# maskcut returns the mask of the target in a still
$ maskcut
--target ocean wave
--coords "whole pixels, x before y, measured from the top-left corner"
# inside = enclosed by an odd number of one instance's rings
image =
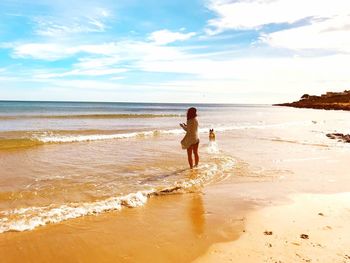
[[[146,137],[164,135],[175,135],[182,134],[185,132],[181,129],[170,129],[166,130],[160,130],[144,131],[124,133],[108,134],[102,134],[76,135],[63,135],[53,135],[55,134],[34,137],[36,139],[45,143],[64,143],[71,142],[94,141],[101,140],[118,139],[122,139],[140,137]],[[300,122],[291,122],[287,123],[278,124],[262,125],[242,125],[220,126],[214,129],[217,132],[223,132],[236,130],[253,129],[264,129],[269,128],[288,127],[296,125],[300,125]],[[208,133],[209,127],[204,128],[200,128],[198,133]],[[302,123],[305,124],[305,122]]]
[[[140,118],[156,118],[177,117],[181,117],[184,115],[178,114],[125,114],[119,113],[121,114],[80,114],[52,115],[6,115],[0,116],[0,120],[6,120],[27,119],[117,119]]]
[[[0,139],[0,149],[6,149],[35,146],[50,143],[65,143],[82,142],[106,140],[118,139],[141,138],[164,135],[175,135],[184,134],[183,129],[169,129],[167,130],[161,130],[141,131],[121,133],[105,134],[71,134],[73,135],[65,134],[63,135],[58,132],[57,133],[53,131],[33,134],[29,138],[7,139]],[[310,124],[312,122],[289,122],[287,123],[271,124],[249,125],[241,125],[219,126],[215,128],[215,132],[224,132],[237,130],[254,129],[281,128],[287,128],[293,126]],[[209,127],[199,128],[199,134],[208,133]]]
[[[166,187],[141,191],[134,193],[130,193],[124,196],[112,197],[102,200],[93,202],[75,203],[66,204],[58,206],[53,205],[40,207],[31,207],[0,211],[0,233],[11,231],[25,231],[32,230],[40,226],[57,223],[70,219],[76,218],[89,215],[95,215],[110,211],[116,211],[120,210],[124,207],[132,208],[142,206],[147,203],[148,199],[153,196],[175,193],[185,193],[189,191],[193,191],[199,187],[215,182],[223,180],[231,175],[236,161],[232,157],[218,155],[213,157],[210,163],[204,164],[192,170],[181,171],[189,173],[187,176],[189,178],[180,180]]]

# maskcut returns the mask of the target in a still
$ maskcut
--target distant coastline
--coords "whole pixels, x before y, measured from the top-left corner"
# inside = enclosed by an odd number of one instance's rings
[[[319,96],[305,94],[301,97],[299,101],[292,102],[290,103],[286,103],[274,104],[274,106],[284,106],[300,108],[324,109],[327,110],[343,110],[350,111],[350,90],[346,90],[342,92],[328,92]]]

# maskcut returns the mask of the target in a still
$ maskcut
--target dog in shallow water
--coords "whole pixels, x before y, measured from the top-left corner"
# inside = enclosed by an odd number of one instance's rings
[[[210,129],[209,132],[209,141],[211,142],[215,141],[215,136],[216,138],[214,131],[214,129]]]

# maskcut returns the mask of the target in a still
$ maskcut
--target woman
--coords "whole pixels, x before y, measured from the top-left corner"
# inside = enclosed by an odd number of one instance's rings
[[[185,137],[181,140],[182,149],[187,149],[188,161],[191,169],[193,168],[193,164],[192,153],[194,153],[195,163],[195,167],[198,166],[199,161],[198,148],[199,144],[198,131],[198,122],[196,117],[197,115],[196,111],[197,112],[196,108],[192,107],[188,109],[187,114],[187,124],[183,123],[179,125],[186,131],[186,133]]]

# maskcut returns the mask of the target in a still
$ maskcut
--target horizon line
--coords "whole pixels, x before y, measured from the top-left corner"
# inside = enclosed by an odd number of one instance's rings
[[[144,104],[181,104],[186,105],[190,104],[205,105],[253,105],[272,105],[275,103],[223,103],[217,102],[219,103],[203,102],[146,102],[126,101],[86,101],[66,100],[60,100],[56,101],[52,100],[4,100],[0,99],[0,102],[39,102],[60,103],[124,103],[139,104],[143,103]]]

